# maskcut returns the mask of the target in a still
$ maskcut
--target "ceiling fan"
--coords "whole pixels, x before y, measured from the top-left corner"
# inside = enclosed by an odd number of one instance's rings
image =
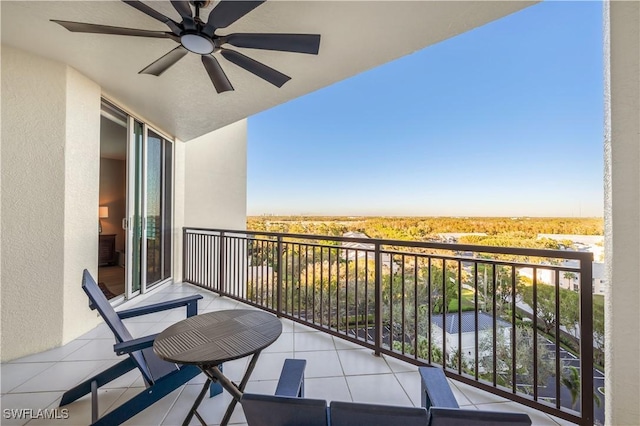
[[[302,34],[237,33],[226,35],[215,34],[218,29],[225,28],[232,24],[266,1],[250,1],[222,0],[211,10],[205,23],[200,17],[200,10],[210,5],[210,1],[170,1],[183,20],[179,23],[137,0],[121,0],[126,4],[167,25],[171,32],[154,31],[57,20],[50,20],[73,32],[77,32],[171,39],[181,44],[143,69],[138,73],[159,76],[190,52],[201,55],[202,62],[215,88],[218,93],[235,90],[213,54],[218,52],[227,60],[276,86],[280,87],[292,78],[237,51],[222,46],[226,44],[237,47],[312,54],[318,54],[321,35]],[[193,15],[192,5],[196,11]]]

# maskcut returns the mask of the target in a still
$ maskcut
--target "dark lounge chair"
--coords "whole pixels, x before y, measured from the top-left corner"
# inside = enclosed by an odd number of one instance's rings
[[[419,368],[422,380],[422,407],[404,407],[333,401],[328,408],[325,400],[304,398],[304,369],[306,361],[287,359],[274,396],[244,393],[241,402],[249,426],[393,426],[397,425],[410,426],[480,426],[505,425],[520,426],[531,425],[531,419],[526,414],[481,411],[460,409],[441,369],[429,367]]]
[[[152,345],[157,334],[134,339],[122,321],[124,319],[186,306],[186,317],[197,315],[197,302],[202,296],[196,295],[122,311],[116,312],[106,298],[89,272],[84,269],[82,287],[89,298],[89,306],[92,310],[96,308],[117,339],[113,350],[119,355],[128,355],[125,359],[68,391],[63,396],[59,406],[64,406],[90,393],[92,394],[92,425],[117,425],[126,421],[201,373],[199,367],[188,365],[178,365],[161,360],[153,351]],[[114,410],[99,418],[97,389],[137,367],[145,381],[146,389]],[[222,392],[219,383],[213,383],[210,389],[210,397]]]

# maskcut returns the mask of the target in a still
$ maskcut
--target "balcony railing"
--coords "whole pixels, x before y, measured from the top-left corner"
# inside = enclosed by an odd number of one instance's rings
[[[593,254],[584,252],[498,247],[228,230],[184,228],[184,280],[371,349],[377,354],[383,354],[416,364],[442,366],[449,377],[575,423],[586,425],[594,423],[592,268]]]

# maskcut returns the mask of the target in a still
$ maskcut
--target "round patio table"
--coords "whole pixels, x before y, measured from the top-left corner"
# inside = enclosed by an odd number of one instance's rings
[[[233,397],[221,423],[222,426],[227,425],[236,404],[241,398],[243,392],[262,350],[277,340],[282,332],[282,324],[275,315],[256,310],[224,310],[190,317],[171,326],[157,336],[153,345],[154,352],[162,359],[175,363],[196,365],[208,376],[202,390],[182,425],[188,425],[195,414],[203,425],[207,425],[196,410],[203,399],[212,381],[218,381]],[[225,377],[218,366],[224,362],[253,355],[239,386],[235,384]]]

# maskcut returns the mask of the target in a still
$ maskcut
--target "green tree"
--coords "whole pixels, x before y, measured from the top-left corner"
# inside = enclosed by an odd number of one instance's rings
[[[575,331],[579,321],[580,306],[579,301],[579,294],[571,290],[560,289],[560,324],[566,328],[570,333],[575,335]]]
[[[500,326],[496,332],[496,347],[493,349],[493,333],[483,333],[479,341],[479,354],[478,367],[482,377],[487,380],[492,380],[495,373],[497,384],[509,387],[513,385],[512,380],[514,368],[520,390],[527,393],[532,391],[532,387],[537,384],[529,383],[533,377],[533,370],[534,362],[537,362],[538,376],[538,386],[545,385],[555,370],[544,339],[537,338],[537,360],[533,358],[533,328],[523,325],[517,325],[515,330],[516,342],[516,365],[511,364],[512,355],[511,333]],[[494,371],[492,354],[495,350],[497,370]]]
[[[568,365],[564,365],[562,372],[561,381],[562,385],[568,389],[571,395],[572,401],[572,409],[574,409],[580,395],[581,389],[581,383],[580,372],[578,368],[574,366]],[[598,395],[594,392],[593,397],[595,402],[597,406],[601,406],[601,401]]]
[[[605,331],[604,308],[603,304],[597,303],[593,303],[593,324],[594,346],[596,349],[594,352],[594,362],[599,365],[603,366],[605,361],[604,355],[605,343]]]
[[[569,285],[568,286],[570,290],[574,290],[573,289],[572,283],[574,279],[577,279],[577,275],[574,273],[569,271],[565,271],[563,275],[563,277],[569,281]]]
[[[548,334],[554,329],[556,320],[555,311],[555,286],[544,284],[537,284],[536,311],[535,313],[538,319],[541,320],[544,331]],[[534,285],[526,287],[523,293],[523,299],[530,307],[534,308],[533,297],[533,293]]]
[[[566,387],[569,391],[571,395],[572,401],[572,408],[574,408],[580,394],[580,374],[578,369],[574,366],[565,366],[561,377],[561,381],[562,385]]]

